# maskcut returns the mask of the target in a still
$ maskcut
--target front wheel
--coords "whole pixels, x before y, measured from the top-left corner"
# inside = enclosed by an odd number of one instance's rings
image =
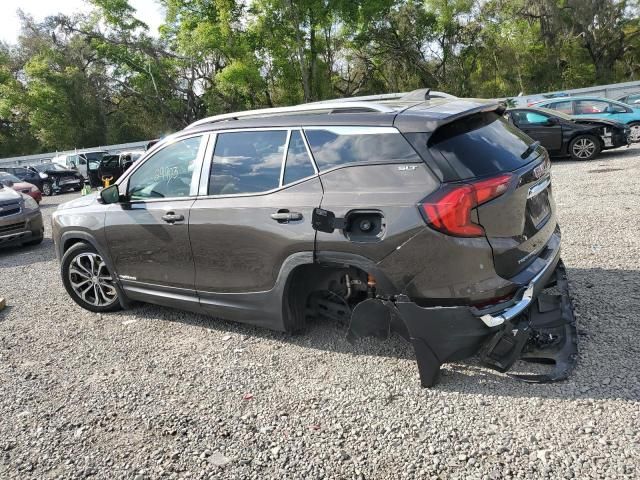
[[[590,160],[597,156],[601,149],[600,141],[595,137],[591,135],[579,135],[570,142],[569,149],[569,153],[574,160]]]
[[[116,311],[121,309],[117,290],[113,276],[103,259],[92,246],[84,243],[78,243],[69,248],[62,258],[61,269],[63,283],[68,293],[77,304],[86,309],[93,312],[107,312]]]
[[[640,122],[634,122],[630,124],[629,123],[630,131],[628,138],[629,142],[634,143],[640,142]]]
[[[47,182],[44,182],[42,186],[42,191],[43,195],[48,196],[52,196],[53,194],[53,189],[51,183]]]

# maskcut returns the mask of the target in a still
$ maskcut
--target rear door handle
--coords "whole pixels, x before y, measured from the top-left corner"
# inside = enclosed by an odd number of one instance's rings
[[[169,212],[162,216],[163,220],[168,223],[173,223],[184,220],[184,216],[181,214],[176,214],[173,212]]]
[[[303,219],[302,213],[296,212],[280,211],[270,215],[272,219],[277,221],[280,223],[287,223],[290,221],[298,221]]]

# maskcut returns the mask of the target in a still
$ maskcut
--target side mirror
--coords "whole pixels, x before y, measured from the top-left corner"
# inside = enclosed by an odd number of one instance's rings
[[[550,125],[556,125],[560,122],[559,121],[556,117],[549,117],[547,121],[547,124]]]
[[[101,200],[106,204],[110,204],[117,203],[120,199],[118,186],[119,185],[115,184],[101,190],[100,195]]]

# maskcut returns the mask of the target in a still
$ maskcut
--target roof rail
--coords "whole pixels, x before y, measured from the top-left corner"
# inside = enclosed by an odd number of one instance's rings
[[[334,102],[338,101],[343,102],[350,102],[365,101],[369,102],[374,101],[381,101],[399,99],[403,97],[407,93],[390,93],[386,94],[379,94],[362,96],[348,97],[337,99],[329,100],[325,100],[308,103],[305,105],[325,104],[330,102]]]
[[[286,107],[268,108],[230,113],[207,117],[192,123],[186,129],[192,128],[200,125],[229,120],[234,120],[242,118],[290,114],[288,113],[301,114],[311,112],[318,112],[327,111],[327,113],[338,110],[359,110],[383,113],[392,113],[396,111],[392,107],[371,102],[357,101],[347,101],[341,100],[298,105]]]

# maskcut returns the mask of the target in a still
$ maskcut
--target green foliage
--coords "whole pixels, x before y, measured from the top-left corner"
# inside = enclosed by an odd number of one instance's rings
[[[87,0],[94,10],[88,15],[50,17],[39,23],[25,15],[18,46],[0,45],[0,156],[147,139],[174,131],[205,115],[250,108],[285,105],[338,97],[406,91],[425,86],[462,96],[496,98],[637,79],[640,75],[640,27],[638,0],[157,0],[167,13],[157,39],[127,0]]]

